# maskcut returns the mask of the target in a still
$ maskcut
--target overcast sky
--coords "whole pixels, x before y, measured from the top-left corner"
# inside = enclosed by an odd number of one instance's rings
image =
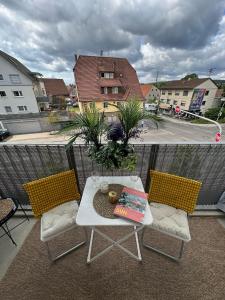
[[[106,56],[126,57],[136,69],[140,82],[149,82],[154,81],[158,69],[159,75],[159,80],[179,79],[187,73],[198,73],[200,77],[208,76],[208,69],[213,68],[214,73],[212,77],[225,79],[225,0],[92,0],[0,0],[0,49],[20,60],[30,69],[41,73],[47,77],[63,78],[66,83],[73,83],[74,79],[72,69],[74,65],[74,53],[99,55],[101,48]]]

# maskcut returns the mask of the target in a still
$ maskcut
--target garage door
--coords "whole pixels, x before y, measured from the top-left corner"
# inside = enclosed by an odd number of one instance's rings
[[[11,134],[19,134],[30,133],[41,132],[41,128],[40,124],[38,120],[23,120],[19,121],[10,121],[4,122],[5,127],[8,129]]]

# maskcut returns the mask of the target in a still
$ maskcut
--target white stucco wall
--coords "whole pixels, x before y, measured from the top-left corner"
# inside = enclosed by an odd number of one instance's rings
[[[39,112],[37,102],[34,94],[33,87],[31,79],[26,76],[0,55],[0,73],[3,77],[3,80],[0,80],[0,91],[5,91],[6,96],[0,97],[0,114],[8,114],[29,113],[35,113]],[[18,74],[22,83],[16,84],[11,83],[9,76],[11,74]],[[14,96],[13,91],[22,91],[23,96],[18,97]],[[28,111],[19,111],[18,106],[26,106]],[[7,113],[4,106],[10,106],[13,112]]]
[[[204,114],[207,109],[211,108],[218,107],[219,103],[219,100],[214,98],[218,89],[216,85],[210,80],[208,80],[206,81],[200,85],[195,88],[198,89],[205,89],[209,91],[208,95],[204,95],[203,101],[205,101],[205,105],[202,105],[201,108],[201,112]]]
[[[206,91],[210,91],[208,95],[204,95],[203,101],[207,101],[204,103],[206,104],[201,106],[201,112],[204,114],[207,109],[214,107],[218,107],[219,104],[219,100],[214,98],[216,94],[218,87],[209,79],[197,86],[192,90],[186,90],[184,91],[188,91],[188,95],[187,96],[183,96],[183,92],[184,90],[162,90],[160,99],[162,103],[168,104],[167,105],[167,106],[171,105],[176,106],[176,105],[180,106],[181,109],[185,110],[189,110],[190,105],[192,98],[194,90],[195,89],[206,89]],[[178,94],[179,92],[179,95],[175,95],[177,91]],[[162,94],[162,92],[165,92],[165,95]],[[172,92],[172,95],[167,94]],[[174,103],[175,100],[178,103]],[[180,105],[183,104],[185,105]]]
[[[161,94],[160,101],[163,103],[167,104],[168,106],[173,105],[173,107],[179,106],[184,110],[188,110],[190,105],[190,100],[191,102],[193,92],[192,90],[185,90],[185,91],[189,92],[187,96],[183,96],[183,94],[184,90],[179,89],[181,90],[162,90]],[[179,93],[179,95],[176,95],[176,93]],[[162,94],[164,91],[165,93],[166,94]],[[170,96],[169,93],[172,93]],[[184,105],[181,105],[182,104]]]

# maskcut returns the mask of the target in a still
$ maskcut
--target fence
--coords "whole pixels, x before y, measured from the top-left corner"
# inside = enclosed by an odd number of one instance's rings
[[[20,200],[23,204],[28,204],[28,198],[22,186],[23,183],[39,178],[47,176],[70,168],[74,168],[77,174],[80,190],[83,190],[87,177],[90,176],[93,170],[97,171],[102,175],[131,175],[131,172],[124,170],[107,170],[102,167],[97,165],[88,157],[87,148],[85,145],[76,145],[70,148],[66,151],[65,145],[0,145],[0,194],[4,197],[13,197]],[[148,191],[150,178],[149,177],[149,170],[154,169],[202,181],[203,185],[198,200],[198,205],[209,206],[213,207],[218,201],[220,196],[225,189],[225,155],[225,144],[213,144],[209,145],[197,144],[155,144],[151,145],[147,144],[134,145],[138,159],[136,169],[133,173],[140,176],[147,192]]]

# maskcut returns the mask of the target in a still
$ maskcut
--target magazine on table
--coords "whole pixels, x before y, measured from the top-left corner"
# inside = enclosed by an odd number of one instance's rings
[[[121,217],[140,223],[142,223],[144,218],[146,206],[148,199],[147,193],[139,191],[135,189],[127,187],[124,187],[121,194],[116,206],[114,210],[114,214]]]

